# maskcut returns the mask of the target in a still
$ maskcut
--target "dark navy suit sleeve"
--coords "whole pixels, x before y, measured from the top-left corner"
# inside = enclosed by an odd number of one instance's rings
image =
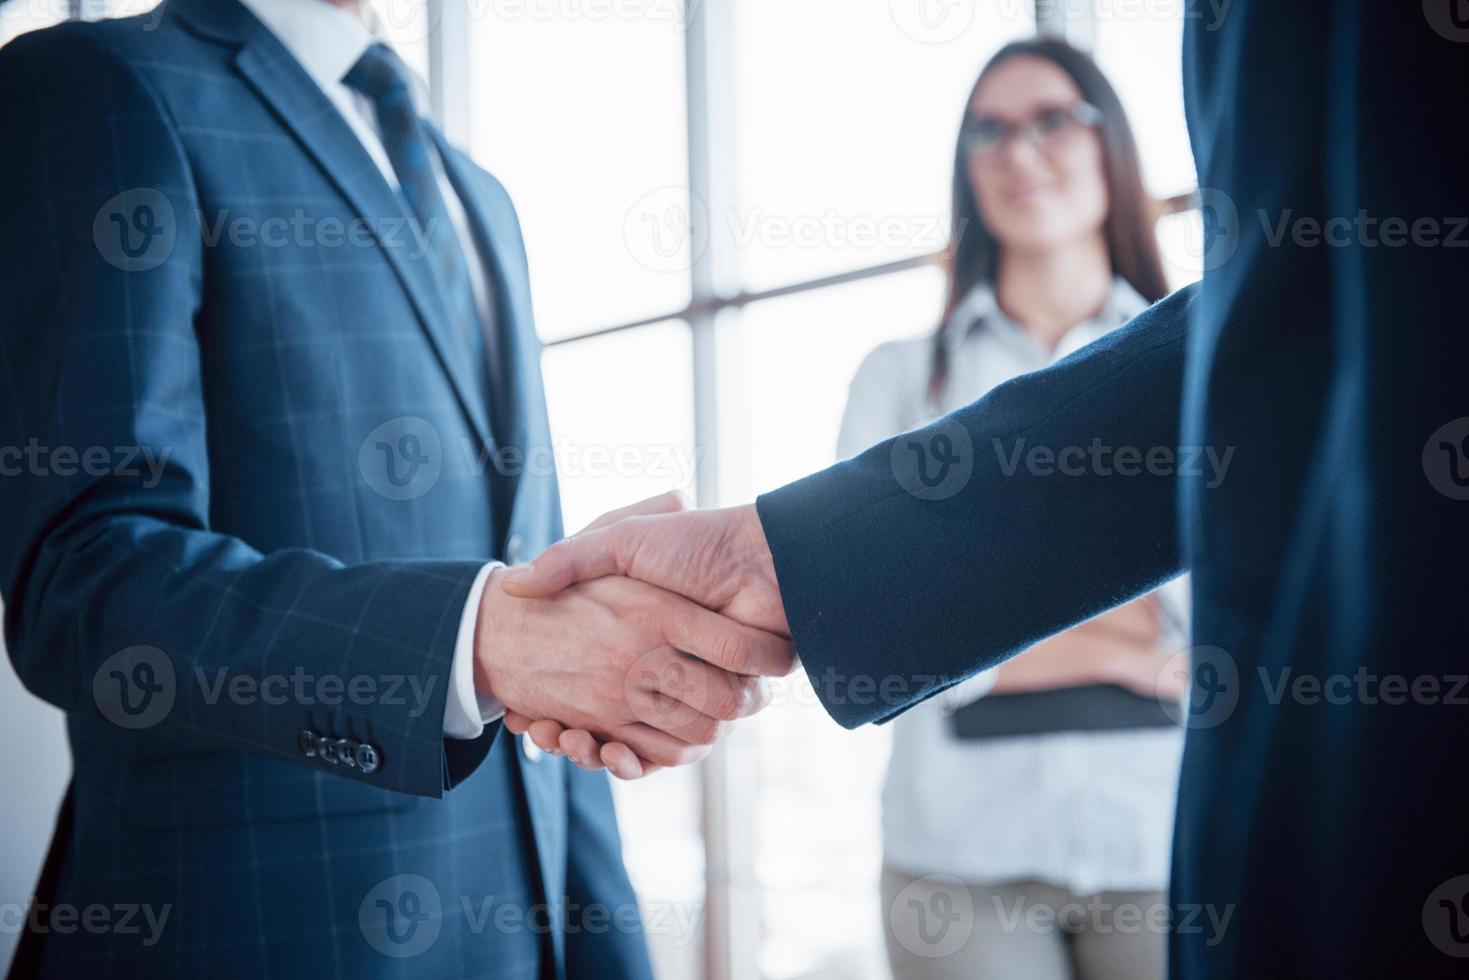
[[[101,712],[114,680],[133,706],[166,708],[147,728],[202,749],[226,749],[294,760],[382,788],[434,797],[481,760],[491,738],[446,756],[442,719],[457,624],[478,563],[466,561],[346,565],[309,549],[260,553],[242,540],[210,531],[210,438],[198,337],[206,259],[193,223],[197,203],[190,165],[175,125],[145,76],[84,27],[70,26],[17,39],[0,53],[0,291],[5,311],[0,336],[0,446],[10,447],[0,487],[0,581],[6,600],[6,638],[19,676],[33,692],[74,715]],[[215,681],[291,674],[300,667],[317,676],[398,678],[402,689],[429,692],[427,705],[415,696],[352,700],[329,725],[318,708],[315,725],[370,743],[379,751],[376,772],[307,758],[297,742],[313,716],[291,698],[231,698]],[[138,646],[150,648],[147,672],[138,674],[139,655],[110,659]]]
[[[1177,442],[1186,339],[1193,289],[1171,296],[1107,337],[1046,370],[1008,382],[968,408],[759,499],[757,506],[770,547],[797,651],[821,701],[838,722],[849,727],[885,719],[1050,635],[1154,588],[1183,571],[1176,521],[1176,471],[1207,462]]]

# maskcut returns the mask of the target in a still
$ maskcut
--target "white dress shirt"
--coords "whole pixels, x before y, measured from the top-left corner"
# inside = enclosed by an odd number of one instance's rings
[[[366,96],[342,83],[344,77],[373,43],[388,43],[379,35],[370,5],[362,4],[362,16],[323,0],[242,0],[245,6],[282,42],[340,112],[391,187],[398,189],[399,182],[383,144],[373,104]],[[482,569],[472,587],[460,620],[443,723],[446,737],[471,740],[481,736],[486,725],[504,715],[504,705],[475,691],[473,673],[474,635],[480,602],[491,570],[500,563],[489,563]],[[444,169],[436,149],[430,146],[441,191],[466,259],[474,300],[482,324],[489,328],[495,316],[485,272],[485,262],[475,242],[468,216]],[[420,82],[417,94],[422,109],[426,89]]]
[[[1174,803],[1183,739],[1181,728],[1097,733],[1061,733],[967,742],[953,735],[949,719],[954,709],[983,697],[993,688],[995,671],[987,671],[902,714],[893,720],[893,750],[883,792],[883,832],[886,863],[916,876],[945,873],[979,885],[1038,879],[1084,895],[1106,890],[1163,890],[1168,881]],[[1117,280],[1104,311],[1066,333],[1054,351],[1047,350],[1000,310],[990,286],[977,286],[957,307],[948,328],[949,375],[942,405],[935,406],[928,395],[933,342],[927,337],[885,344],[868,356],[852,382],[838,447],[842,459],[972,402],[1010,378],[1045,367],[1108,333],[1149,305],[1125,282]],[[1180,643],[1186,634],[1187,590],[1180,580],[1158,592],[1169,629]]]

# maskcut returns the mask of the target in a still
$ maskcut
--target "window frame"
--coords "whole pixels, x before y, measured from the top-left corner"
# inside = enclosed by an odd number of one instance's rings
[[[672,320],[684,321],[692,332],[692,380],[696,458],[695,496],[699,507],[720,505],[718,438],[720,411],[716,362],[716,326],[732,322],[738,330],[739,311],[750,304],[891,275],[943,262],[943,250],[756,291],[744,290],[735,272],[737,245],[716,227],[689,267],[690,300],[683,308],[666,310],[636,320],[596,326],[545,342],[546,348],[575,344]],[[736,818],[741,786],[753,785],[754,745],[734,737],[721,744],[701,767],[700,826],[705,848],[706,889],[701,936],[704,980],[745,980],[759,976],[759,899],[754,868],[756,850],[751,823]],[[716,123],[735,119],[732,5],[739,0],[685,0],[685,76],[690,200],[715,209],[734,200],[736,175],[730,162],[738,158],[725,143],[737,127]],[[433,27],[428,47],[434,110],[450,139],[467,139],[471,92],[468,77],[470,33],[463,0],[428,0]],[[1061,36],[1089,50],[1094,34],[1095,0],[1030,0],[1038,34]]]

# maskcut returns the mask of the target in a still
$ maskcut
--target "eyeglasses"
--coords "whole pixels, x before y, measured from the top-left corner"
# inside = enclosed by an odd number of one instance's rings
[[[1101,110],[1085,101],[1068,107],[1058,107],[1043,111],[1030,120],[1022,123],[1010,123],[989,117],[971,117],[966,123],[960,139],[964,148],[970,156],[985,156],[997,150],[1009,139],[1018,136],[1028,139],[1033,145],[1043,148],[1053,146],[1071,134],[1083,128],[1096,128],[1104,120]]]

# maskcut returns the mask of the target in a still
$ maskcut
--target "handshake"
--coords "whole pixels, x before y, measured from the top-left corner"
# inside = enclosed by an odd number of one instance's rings
[[[506,706],[505,726],[586,769],[606,768],[622,779],[635,779],[664,767],[689,764],[705,758],[733,721],[760,711],[769,700],[761,678],[787,675],[797,663],[768,545],[753,505],[716,511],[692,511],[683,495],[670,493],[604,516],[582,532],[551,547],[530,565],[493,571],[481,602],[475,636],[475,686]]]

